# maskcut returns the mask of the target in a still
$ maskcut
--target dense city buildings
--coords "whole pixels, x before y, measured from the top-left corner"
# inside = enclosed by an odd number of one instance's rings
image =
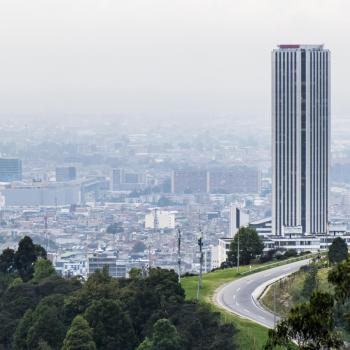
[[[148,229],[175,229],[176,223],[175,219],[176,217],[176,213],[163,210],[159,210],[157,208],[153,209],[149,212],[149,213],[145,215],[145,228]]]
[[[55,170],[56,176],[56,181],[59,182],[69,181],[76,180],[77,176],[76,167],[72,166],[68,166],[64,167],[56,167],[56,172]]]
[[[272,54],[272,219],[272,232],[276,235],[284,235],[284,230],[290,227],[302,227],[302,234],[327,234],[328,221],[329,189],[330,141],[330,52],[321,45],[280,45]]]
[[[208,178],[208,174],[206,170],[195,170],[187,169],[185,170],[176,170],[172,172],[172,193],[184,193],[182,194],[189,193],[187,194],[194,193],[204,193],[209,192]]]
[[[179,228],[182,236],[181,257],[183,272],[198,273],[200,268],[198,252],[198,237],[202,231],[204,272],[219,267],[226,259],[226,252],[239,228],[246,225],[254,228],[264,241],[265,249],[283,251],[295,247],[301,251],[324,249],[334,237],[341,236],[350,242],[348,235],[350,223],[350,181],[346,175],[350,159],[350,150],[345,131],[350,132],[350,127],[345,119],[341,128],[334,128],[332,177],[330,177],[329,216],[332,223],[329,227],[329,235],[302,235],[302,225],[284,227],[287,236],[272,235],[272,177],[270,139],[271,131],[267,124],[261,127],[247,120],[241,124],[229,118],[221,124],[217,120],[207,124],[188,126],[180,123],[174,128],[158,125],[108,124],[78,125],[73,127],[40,123],[29,126],[30,132],[19,123],[15,128],[2,124],[3,137],[0,141],[0,152],[23,161],[22,177],[20,181],[0,183],[0,249],[14,247],[23,236],[28,235],[47,249],[57,271],[64,276],[75,275],[87,276],[89,271],[111,262],[111,273],[117,271],[116,263],[126,273],[132,268],[147,269],[149,265],[178,270],[177,236]],[[76,179],[66,176],[57,182],[56,168],[78,168]],[[10,141],[15,139],[17,144],[10,146]]]
[[[254,167],[247,167],[238,166],[229,169],[194,170],[186,169],[173,171],[172,176],[172,193],[235,193],[239,194],[260,193],[260,174],[258,169]]]
[[[0,182],[7,182],[18,181],[22,180],[22,163],[20,159],[10,158],[0,158]]]
[[[146,187],[145,176],[141,173],[134,172],[130,171],[126,171],[125,169],[113,169],[112,174],[112,187],[113,191],[129,191],[138,190]]]
[[[81,195],[81,187],[79,183],[57,183],[53,182],[49,183],[43,182],[33,182],[35,183],[23,184],[14,184],[0,188],[1,193],[5,198],[5,204],[8,206],[56,206],[78,204],[80,203]]]

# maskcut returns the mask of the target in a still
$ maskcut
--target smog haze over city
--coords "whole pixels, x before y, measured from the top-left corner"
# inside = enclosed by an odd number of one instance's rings
[[[164,121],[183,119],[213,119],[228,116],[232,122],[248,118],[262,125],[270,124],[270,51],[279,43],[324,43],[333,50],[333,109],[335,118],[349,116],[346,89],[350,69],[348,63],[350,54],[346,47],[350,26],[347,16],[349,5],[346,1],[332,0],[287,1],[271,0],[208,1],[194,0],[164,1],[160,0],[106,1],[75,1],[16,0],[2,2],[0,14],[1,29],[0,38],[2,50],[0,70],[1,76],[1,105],[0,114],[3,118],[50,119],[71,121],[85,119],[119,119],[134,117]]]
[[[105,349],[142,350],[169,349],[156,346],[157,334],[172,342],[170,350],[232,349],[232,338],[239,349],[254,350],[268,339],[266,328],[274,328],[285,310],[276,310],[276,294],[270,308],[260,302],[264,288],[304,267],[312,260],[317,269],[324,268],[323,258],[339,238],[347,257],[350,240],[350,123],[349,84],[350,75],[349,22],[350,2],[342,0],[3,0],[0,6],[0,349]],[[226,320],[232,313],[256,323],[264,330],[255,330],[235,318],[227,325]],[[77,330],[83,334],[87,347],[73,347]],[[226,316],[222,319],[204,304],[210,300]],[[107,314],[112,318],[99,320]]]

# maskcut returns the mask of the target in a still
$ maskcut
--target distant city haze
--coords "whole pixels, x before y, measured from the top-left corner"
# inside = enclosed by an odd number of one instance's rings
[[[349,115],[348,88],[350,76],[349,22],[350,2],[337,0],[167,0],[11,0],[0,3],[0,118],[27,118],[64,119],[89,117],[98,119],[102,117],[123,118],[135,116],[163,120],[231,117],[232,121],[250,118],[260,124],[270,124],[271,76],[271,51],[279,44],[323,44],[332,51],[332,98],[333,124]]]

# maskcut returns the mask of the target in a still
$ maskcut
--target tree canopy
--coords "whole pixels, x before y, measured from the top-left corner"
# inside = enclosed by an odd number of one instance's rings
[[[283,346],[290,348],[291,341],[296,341],[300,350],[339,349],[343,344],[339,333],[335,331],[334,314],[334,298],[329,294],[316,291],[312,296],[309,302],[303,303],[291,309],[287,317],[278,323],[277,327],[269,332],[269,338],[265,346],[264,350],[271,350],[278,346]]]
[[[62,350],[95,350],[96,346],[93,340],[92,334],[92,330],[89,325],[87,321],[81,315],[77,315],[72,322],[71,327],[70,327],[64,340]]]
[[[262,254],[264,247],[264,245],[261,239],[258,235],[255,229],[247,227],[242,227],[238,231],[230,245],[230,248],[228,252],[227,257],[228,261],[233,265],[237,264],[238,241],[239,239],[239,259],[241,265],[248,265],[253,259]]]
[[[153,331],[151,337],[147,337],[139,346],[137,350],[182,350],[181,339],[176,328],[171,323],[168,319],[160,319],[155,323],[153,327]]]
[[[28,281],[32,278],[34,270],[34,263],[39,257],[45,259],[47,254],[44,248],[39,245],[35,245],[30,237],[26,236],[19,241],[17,252],[9,248],[5,249],[0,256],[0,273],[17,273],[24,281]]]
[[[52,263],[45,259],[46,253],[40,246],[36,246],[29,237],[21,241],[17,251],[6,250],[0,257],[1,268],[0,275],[0,348],[22,350],[32,349],[51,350],[61,349],[68,350],[133,350],[140,346],[152,345],[154,349],[209,350],[215,349],[226,350],[233,350],[234,326],[222,324],[219,314],[211,311],[207,306],[191,301],[186,301],[184,291],[178,281],[176,272],[152,267],[146,277],[135,271],[130,279],[116,279],[111,277],[106,269],[92,273],[83,284],[78,278],[63,278],[53,271]]]
[[[124,231],[124,227],[123,229],[122,223],[118,222],[117,223],[113,223],[108,226],[106,230],[107,233],[112,234],[123,233]]]
[[[333,241],[329,248],[328,254],[328,258],[331,263],[339,263],[347,259],[348,257],[348,249],[346,241],[342,238],[338,237],[333,240]]]

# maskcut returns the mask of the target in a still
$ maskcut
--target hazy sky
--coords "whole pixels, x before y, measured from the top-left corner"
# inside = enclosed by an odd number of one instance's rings
[[[214,116],[251,117],[265,123],[270,117],[270,52],[278,43],[323,43],[332,51],[333,81],[333,110],[336,117],[350,115],[349,93],[350,67],[350,2],[346,0],[122,0],[0,0],[0,115],[35,115],[46,116],[95,114],[99,116],[106,114],[161,116],[165,118],[200,116]]]

